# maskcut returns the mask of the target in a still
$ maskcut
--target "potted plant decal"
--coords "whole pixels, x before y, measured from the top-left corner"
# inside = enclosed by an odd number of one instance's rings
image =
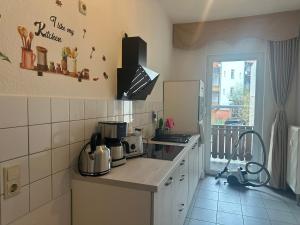
[[[11,63],[10,59],[4,54],[1,52],[0,53],[0,59],[8,62]]]
[[[69,55],[68,56],[70,59],[68,65],[68,70],[71,76],[76,76],[77,74],[77,60],[78,52],[76,46],[75,48],[71,50]]]
[[[67,75],[68,73],[68,56],[70,55],[71,51],[72,50],[68,47],[64,47],[62,50],[62,54],[61,67],[63,74]]]

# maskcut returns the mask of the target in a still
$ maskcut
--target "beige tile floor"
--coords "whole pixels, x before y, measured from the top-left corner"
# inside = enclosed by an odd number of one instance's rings
[[[224,183],[224,179],[217,181],[212,177],[207,177],[199,183],[190,209],[186,218],[185,225],[300,225],[300,207],[297,206],[294,195],[292,193],[284,192],[276,192],[266,187],[258,188],[233,188]]]

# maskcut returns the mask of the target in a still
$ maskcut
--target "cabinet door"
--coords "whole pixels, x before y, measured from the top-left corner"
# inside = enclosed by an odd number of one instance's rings
[[[199,179],[203,178],[204,174],[204,157],[203,153],[204,155],[204,150],[203,145],[200,145],[199,148],[198,157],[199,161],[198,164],[199,162],[198,171],[198,179]]]
[[[174,210],[175,216],[175,220],[173,224],[174,225],[183,225],[187,213],[188,207],[187,203],[188,199],[188,157],[185,157],[180,163],[178,167],[179,168],[177,173],[176,174],[175,189],[176,203],[174,204],[175,208]]]
[[[173,225],[174,217],[174,208],[173,201],[174,195],[173,197],[174,187],[174,174],[172,174],[167,180],[158,192],[154,194],[154,225]]]
[[[195,163],[194,157],[194,153],[192,148],[188,153],[188,206],[190,206],[194,192],[194,161]]]
[[[195,191],[197,186],[198,185],[199,177],[199,150],[198,141],[194,147],[194,160],[195,158],[194,167],[194,177],[195,175],[194,182],[194,187]]]

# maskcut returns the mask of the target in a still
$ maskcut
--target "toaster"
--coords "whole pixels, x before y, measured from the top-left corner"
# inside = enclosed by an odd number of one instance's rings
[[[143,147],[142,135],[140,134],[135,133],[128,136],[124,137],[122,141],[124,149],[125,157],[127,158],[131,158],[143,155],[144,154]]]

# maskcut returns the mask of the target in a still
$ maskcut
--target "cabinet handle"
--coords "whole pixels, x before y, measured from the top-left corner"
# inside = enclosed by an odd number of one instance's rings
[[[185,204],[181,204],[182,208],[179,209],[179,212],[182,212],[185,208]]]
[[[180,181],[183,181],[185,179],[185,175],[182,175]]]
[[[168,186],[172,184],[173,182],[173,178],[171,176],[168,181],[168,182],[165,183],[165,186]]]
[[[180,166],[183,166],[185,164],[185,160],[182,160],[182,163],[181,161]]]

